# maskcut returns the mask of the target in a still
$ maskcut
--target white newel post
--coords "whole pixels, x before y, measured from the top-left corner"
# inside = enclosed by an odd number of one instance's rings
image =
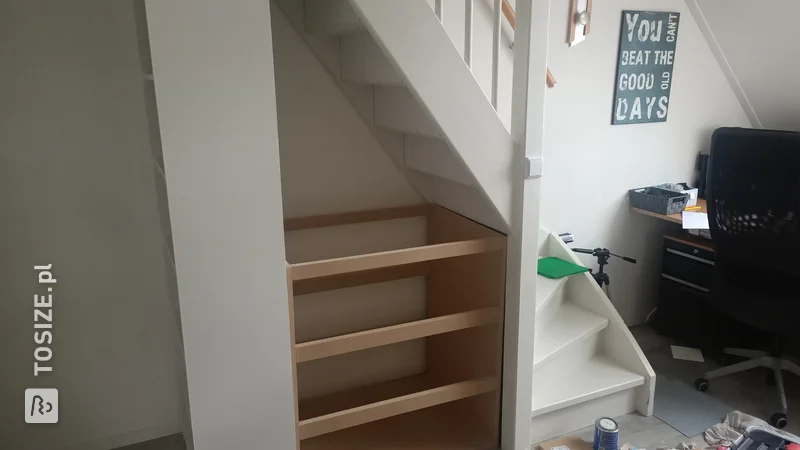
[[[526,158],[541,158],[543,145],[548,36],[550,0],[517,0],[511,133],[515,147],[514,161],[518,169],[514,178],[512,213],[508,245],[506,319],[506,327],[504,347],[504,371],[502,449],[507,450],[521,450],[530,448],[531,404],[533,368],[533,351],[536,279],[538,251],[540,178],[525,179]]]

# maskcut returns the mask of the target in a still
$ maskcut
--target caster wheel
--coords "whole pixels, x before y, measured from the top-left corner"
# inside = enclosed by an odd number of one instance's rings
[[[695,386],[698,391],[704,392],[708,390],[709,386],[709,382],[708,380],[703,378],[700,378],[695,380]]]
[[[775,413],[770,416],[770,421],[771,425],[779,429],[782,429],[786,427],[788,423],[788,421],[785,414],[781,413]]]

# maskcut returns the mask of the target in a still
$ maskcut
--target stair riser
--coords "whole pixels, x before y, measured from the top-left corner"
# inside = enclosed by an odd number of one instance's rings
[[[561,346],[553,346],[552,340],[541,346],[537,345],[534,350],[535,356],[534,370],[542,369],[545,365],[557,359],[565,354],[569,355],[571,350],[575,347],[586,345],[592,347],[591,350],[595,351],[600,344],[588,342],[586,342],[596,337],[608,325],[608,321],[595,316],[590,319],[574,317],[566,319],[575,323],[580,323],[584,329],[578,330],[569,329],[569,334],[560,335],[564,341],[558,342]],[[556,318],[557,323],[550,326],[569,326],[562,319]],[[574,354],[583,354],[580,350],[576,349]],[[537,350],[541,350],[541,354],[537,354]],[[590,351],[588,348],[583,351]]]
[[[532,418],[531,441],[532,445],[572,431],[592,425],[598,417],[615,417],[636,411],[636,405],[637,391],[643,387],[637,387],[562,409]]]
[[[562,351],[554,358],[535,369],[533,383],[543,383],[546,385],[561,378],[566,374],[579,370],[585,364],[590,361],[597,351],[602,333],[602,331],[572,344],[566,349]]]
[[[376,85],[382,85],[403,86],[403,81],[398,73],[371,36],[366,32],[360,32],[346,35],[341,37],[341,68],[343,81],[350,83],[356,83]]]
[[[365,29],[362,22],[347,0],[305,0],[305,24],[306,32],[317,34],[328,34],[337,35],[350,33]]]
[[[442,138],[443,134],[410,92],[404,87],[376,86],[374,90],[374,102],[375,108],[374,115],[375,125],[397,131],[432,137]]]
[[[562,285],[554,292],[549,300],[536,312],[535,325],[535,332],[536,336],[539,336],[556,315],[559,308],[563,302],[565,297],[566,285]]]
[[[474,180],[462,162],[458,160],[444,141],[440,139],[416,135],[407,134],[405,138],[405,165],[412,169],[468,186],[474,186]]]

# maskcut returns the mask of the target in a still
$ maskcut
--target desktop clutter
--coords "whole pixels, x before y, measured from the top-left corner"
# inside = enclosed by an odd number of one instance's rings
[[[629,199],[632,208],[666,216],[679,214],[683,228],[692,234],[711,240],[707,213],[705,209],[705,199],[699,199],[700,188],[691,188],[685,183],[667,183],[654,186],[634,189],[629,190]]]

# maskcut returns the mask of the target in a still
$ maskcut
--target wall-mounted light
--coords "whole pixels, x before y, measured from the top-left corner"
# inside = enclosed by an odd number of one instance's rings
[[[570,0],[570,9],[568,31],[568,43],[571,47],[583,41],[589,32],[590,28],[592,4],[592,0]]]

